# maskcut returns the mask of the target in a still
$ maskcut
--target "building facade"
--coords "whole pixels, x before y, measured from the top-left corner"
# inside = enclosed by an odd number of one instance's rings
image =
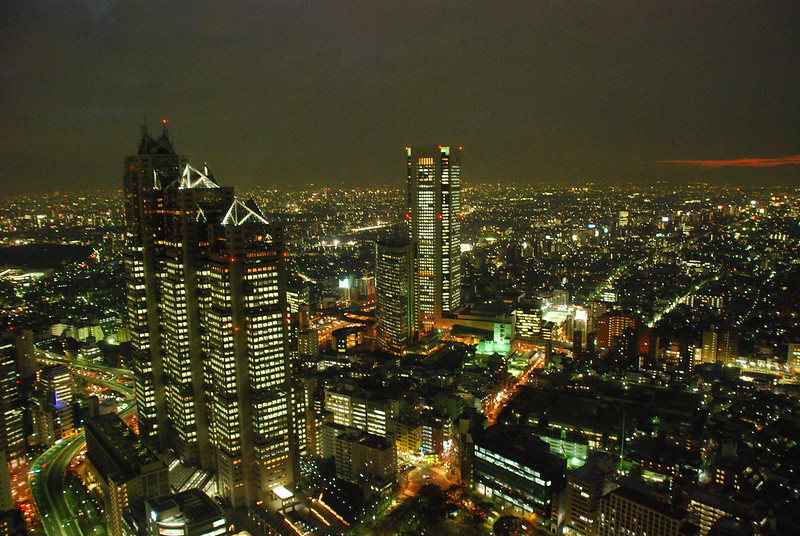
[[[74,392],[74,380],[70,369],[62,365],[51,365],[40,370],[37,384],[38,398],[38,406],[34,413],[34,426],[36,434],[40,442],[45,445],[52,445],[58,440],[68,438],[74,434],[74,409],[72,403]]]
[[[688,515],[686,511],[655,499],[635,490],[622,486],[601,498],[598,517],[594,533],[600,536],[616,536],[622,534],[634,536],[697,536],[700,528],[687,521]]]
[[[130,510],[143,510],[145,500],[169,493],[168,468],[116,414],[109,414],[87,420],[85,426],[89,471],[100,484],[105,504],[105,513],[108,533],[113,536],[123,536],[126,532],[127,523],[125,519]]]
[[[557,503],[565,484],[566,462],[563,458],[550,454],[547,444],[534,437],[524,428],[494,425],[474,437],[473,473],[473,485],[478,492],[489,497],[519,514],[525,516],[535,514],[541,523],[548,525],[552,517],[557,517]]]
[[[176,154],[165,130],[159,139],[152,138],[143,127],[141,140],[136,154],[128,157],[123,182],[125,217],[124,271],[126,290],[126,321],[131,338],[135,392],[139,430],[143,438],[155,446],[166,447],[168,432],[158,433],[167,428],[167,409],[165,401],[164,361],[161,349],[158,275],[160,268],[157,252],[160,239],[160,216],[163,209],[164,187],[180,178],[182,168],[188,164],[186,158]]]
[[[225,536],[230,534],[227,525],[227,521],[220,505],[198,489],[190,489],[184,492],[166,495],[145,501],[145,506],[147,529],[146,536]]]
[[[606,313],[597,318],[595,327],[596,333],[596,343],[599,348],[604,349],[610,349],[614,343],[616,338],[621,336],[627,328],[632,328],[637,331],[642,324],[638,318],[617,312]]]
[[[376,267],[375,288],[376,310],[376,328],[378,343],[383,351],[399,355],[412,341],[416,326],[414,305],[412,248],[409,241],[394,240],[396,241],[377,241],[375,249]]]
[[[538,300],[522,300],[514,313],[514,332],[516,338],[528,340],[540,338],[542,334],[542,311]]]
[[[6,459],[15,466],[25,455],[25,436],[23,426],[23,416],[19,386],[19,377],[16,358],[16,350],[12,340],[8,339],[0,339],[0,450],[5,451]]]
[[[183,463],[216,471],[219,492],[236,507],[272,500],[271,489],[293,484],[297,451],[294,430],[304,414],[294,410],[293,396],[300,392],[291,385],[285,257],[281,229],[266,220],[253,201],[236,199],[233,188],[220,186],[207,167],[197,170],[175,152],[165,130],[157,141],[143,131],[138,154],[128,158],[124,182],[126,217],[125,267],[128,322],[133,350],[135,391],[140,433],[149,444],[160,451],[173,451]]]
[[[251,505],[270,497],[272,489],[293,484],[297,450],[293,422],[294,409],[288,343],[288,318],[286,299],[285,252],[281,243],[281,229],[269,225],[254,204],[236,200],[220,224],[213,227],[210,234],[210,248],[206,270],[209,281],[208,306],[203,319],[205,338],[211,440],[215,448],[218,489],[234,506]]]
[[[424,334],[432,329],[434,321],[459,309],[461,305],[461,202],[460,198],[461,184],[460,148],[445,146],[407,148],[407,191],[410,238],[415,249],[414,264],[415,319],[419,333]]]

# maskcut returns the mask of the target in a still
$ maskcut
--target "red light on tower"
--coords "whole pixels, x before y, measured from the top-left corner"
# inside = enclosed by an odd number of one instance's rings
[[[459,146],[458,149],[459,150],[463,150],[463,146]]]
[[[437,218],[441,220],[442,218],[443,220],[443,214],[438,214]]]
[[[161,121],[162,125],[168,125],[166,124],[170,121],[168,119],[164,118],[162,118]]]

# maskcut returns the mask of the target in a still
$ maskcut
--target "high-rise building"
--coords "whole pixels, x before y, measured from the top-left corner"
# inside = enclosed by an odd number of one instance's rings
[[[390,421],[399,415],[399,403],[384,396],[383,394],[359,389],[354,390],[346,388],[334,387],[325,388],[325,408],[333,414],[333,422],[338,425],[348,427],[382,437],[390,433],[391,427]]]
[[[720,330],[714,328],[703,332],[702,356],[701,358],[703,363],[712,363],[719,362],[726,365],[733,364],[738,357],[738,336],[733,332],[729,330]]]
[[[126,517],[131,509],[135,511],[144,509],[144,501],[150,498],[161,496],[169,492],[168,471],[166,466],[116,414],[108,414],[85,421],[88,468],[100,484],[105,504],[105,513],[109,535],[122,536],[126,533]]]
[[[236,507],[270,500],[271,489],[293,483],[297,453],[293,431],[303,413],[294,411],[292,398],[298,391],[291,383],[285,260],[280,228],[269,224],[252,200],[245,202],[236,198],[232,187],[221,187],[205,166],[199,171],[175,153],[165,131],[157,141],[143,131],[138,154],[128,158],[125,176],[127,320],[131,331],[136,399],[141,437],[158,450],[171,450],[185,463],[216,470],[219,492]]]
[[[25,455],[25,440],[23,426],[23,418],[19,388],[19,377],[17,370],[16,352],[12,339],[0,339],[0,451],[4,452],[8,461],[14,465]],[[4,471],[6,466],[0,466],[0,471]]]
[[[547,444],[531,434],[531,430],[521,427],[494,425],[474,436],[473,478],[474,488],[481,494],[492,498],[504,507],[524,516],[536,515],[540,523],[547,525],[557,506],[558,501],[565,484],[566,462],[562,457],[551,454]]]
[[[74,393],[74,382],[71,370],[63,365],[54,365],[43,368],[39,373],[39,379],[37,389],[39,393],[39,405],[34,414],[34,426],[40,442],[45,445],[52,445],[57,441],[71,436],[75,433],[74,426],[74,410],[72,404],[72,400]]]
[[[408,240],[376,241],[375,255],[376,259],[375,293],[376,305],[376,322],[377,340],[382,350],[399,355],[412,341],[416,325],[414,317],[412,248]]]
[[[657,536],[697,536],[700,528],[688,522],[688,515],[687,511],[660,501],[644,493],[625,486],[621,486],[600,499],[599,510],[594,527],[594,534],[601,536],[609,536],[623,534]]]
[[[34,377],[36,370],[36,360],[34,344],[34,339],[32,330],[23,328],[21,329],[10,329],[4,333],[0,337],[5,342],[6,340],[11,341],[14,345],[17,363],[17,373],[22,378]]]
[[[461,186],[460,147],[439,146],[407,148],[407,193],[410,236],[415,252],[414,264],[415,318],[419,332],[423,334],[431,330],[435,320],[456,311],[461,305],[461,207],[460,194]]]
[[[393,440],[382,437],[350,430],[339,435],[335,441],[336,448],[335,459],[337,477],[360,485],[368,496],[379,494],[383,491],[390,490],[397,472],[397,451]]]
[[[281,229],[270,225],[252,202],[246,203],[236,200],[220,224],[212,228],[207,268],[209,283],[209,304],[203,322],[206,338],[211,436],[216,449],[217,482],[220,493],[229,499],[234,506],[251,505],[268,498],[272,489],[293,484],[297,447],[295,443],[293,420],[295,409],[292,402],[295,390],[290,376],[286,293],[285,252],[281,244]]]
[[[515,337],[521,339],[536,339],[541,337],[542,327],[542,312],[540,304],[537,300],[521,300],[518,307],[514,312],[514,327]]]
[[[140,432],[143,438],[155,446],[165,447],[167,443],[167,407],[165,401],[165,370],[161,347],[158,275],[161,267],[158,257],[162,229],[160,220],[163,212],[164,188],[180,179],[181,170],[188,164],[186,158],[176,154],[165,130],[159,139],[151,138],[144,127],[137,154],[127,158],[124,179],[125,236],[124,269],[126,288],[126,321],[131,337],[136,405]]]
[[[641,321],[633,316],[624,314],[619,312],[609,312],[598,317],[595,325],[597,346],[603,349],[610,349],[615,342],[615,338],[620,337],[627,328],[639,329],[641,325]]]
[[[616,468],[612,456],[598,453],[593,456],[581,467],[568,471],[564,504],[564,524],[571,533],[587,536],[592,534],[595,521],[598,515],[599,504],[602,496],[611,491]]]

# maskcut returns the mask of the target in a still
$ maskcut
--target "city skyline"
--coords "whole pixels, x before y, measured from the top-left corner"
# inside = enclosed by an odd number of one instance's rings
[[[354,2],[300,5],[272,2],[257,10],[245,3],[158,6],[158,18],[147,3],[5,4],[0,9],[5,24],[6,57],[0,78],[7,120],[0,169],[8,193],[114,187],[120,155],[132,151],[126,134],[146,117],[153,130],[167,117],[172,139],[191,154],[203,154],[215,170],[241,189],[302,183],[369,187],[394,185],[402,172],[401,147],[457,140],[465,146],[466,182],[649,184],[657,180],[727,182],[733,184],[796,183],[800,76],[795,69],[800,42],[796,32],[800,8],[793,2],[618,2],[575,5],[521,2],[498,5],[485,2],[377,5]]]
[[[609,535],[688,536],[800,534],[800,241],[800,32],[800,3],[785,0],[660,0],[370,1],[154,2],[36,0],[0,3],[5,55],[0,65],[3,199],[0,223],[0,461],[0,535],[216,536]]]
[[[614,533],[647,524],[648,534],[706,536],[733,524],[763,535],[797,534],[800,326],[796,321],[800,199],[793,187],[738,189],[700,184],[646,188],[518,188],[495,184],[454,191],[461,164],[448,146],[409,148],[410,212],[400,190],[338,189],[264,191],[245,202],[205,165],[192,166],[174,150],[170,138],[150,130],[124,168],[125,198],[115,191],[16,197],[0,213],[3,243],[8,250],[36,247],[41,258],[60,254],[45,245],[69,248],[45,270],[35,260],[0,270],[5,331],[1,335],[3,424],[8,437],[24,438],[24,456],[8,441],[9,478],[0,479],[4,519],[46,534],[121,533],[125,524],[152,535],[156,525],[264,534],[266,526],[322,535],[450,533],[511,535],[524,525],[551,534]],[[459,207],[459,243],[461,307],[436,319],[428,335],[408,345],[411,273],[425,258],[412,255],[412,243],[428,239]],[[380,240],[398,236],[415,216],[422,225],[409,241]],[[160,461],[145,447],[166,434],[167,451],[157,444]]]

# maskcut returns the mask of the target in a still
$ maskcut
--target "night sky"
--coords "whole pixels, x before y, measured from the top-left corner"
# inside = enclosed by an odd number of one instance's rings
[[[800,183],[800,2],[727,0],[481,1],[168,1],[45,1],[3,0],[0,4],[0,179],[4,193],[121,187],[124,157],[135,152],[143,116],[155,134],[166,117],[176,149],[198,167],[206,161],[220,182],[246,188],[258,185],[400,186],[405,177],[404,145],[463,144],[463,178],[469,182],[650,184],[657,180],[705,180],[741,184]]]

